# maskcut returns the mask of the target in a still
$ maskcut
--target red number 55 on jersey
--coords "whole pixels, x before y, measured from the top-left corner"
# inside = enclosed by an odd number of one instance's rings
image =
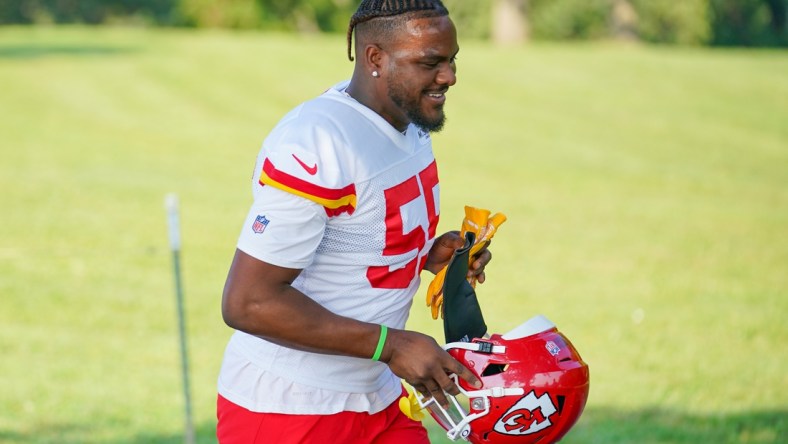
[[[439,216],[434,190],[438,183],[437,167],[434,160],[430,165],[416,175],[395,186],[385,190],[386,214],[385,222],[386,226],[385,246],[382,253],[384,257],[404,254],[416,249],[416,255],[405,266],[393,270],[388,266],[370,266],[367,271],[367,277],[373,288],[399,289],[407,288],[415,277],[420,273],[426,262],[428,252],[422,251],[429,240],[434,239]],[[429,223],[426,233],[423,227],[418,225],[405,232],[401,208],[423,196]]]

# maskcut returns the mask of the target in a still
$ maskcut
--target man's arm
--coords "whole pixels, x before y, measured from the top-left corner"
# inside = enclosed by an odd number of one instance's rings
[[[259,260],[237,249],[224,288],[222,303],[222,315],[228,326],[289,348],[319,353],[350,356],[369,359],[374,353],[380,334],[380,325],[363,322],[334,314],[290,285],[302,270],[279,267]],[[442,405],[448,405],[442,390],[455,395],[460,392],[448,375],[453,372],[474,386],[480,384],[479,379],[441,348],[433,338],[413,331],[390,329],[379,360],[389,365],[392,371],[426,396],[434,396]]]

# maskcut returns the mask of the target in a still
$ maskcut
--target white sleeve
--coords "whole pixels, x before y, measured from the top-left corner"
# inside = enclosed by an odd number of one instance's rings
[[[323,206],[309,200],[270,186],[263,186],[258,191],[242,228],[237,245],[238,249],[262,261],[285,268],[302,269],[311,264],[316,250],[322,239],[328,217]]]

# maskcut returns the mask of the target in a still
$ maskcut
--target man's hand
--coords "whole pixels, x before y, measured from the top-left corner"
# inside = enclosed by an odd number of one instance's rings
[[[444,407],[449,406],[444,391],[454,396],[460,393],[459,389],[449,375],[454,373],[476,388],[481,388],[481,382],[472,372],[439,346],[432,337],[413,331],[389,329],[389,336],[383,351],[381,361],[386,362],[394,374],[405,380],[425,397],[432,397]]]
[[[447,266],[455,250],[464,247],[464,238],[460,236],[459,231],[451,231],[437,237],[428,255],[425,268],[435,275]],[[485,279],[484,269],[490,261],[492,256],[488,248],[489,242],[486,242],[479,251],[475,252],[473,256],[474,260],[469,266],[469,272],[468,277],[476,277],[479,283],[483,283]]]

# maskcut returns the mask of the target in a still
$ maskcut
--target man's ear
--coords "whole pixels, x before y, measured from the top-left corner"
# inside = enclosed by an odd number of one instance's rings
[[[385,60],[387,55],[383,49],[379,45],[375,44],[369,44],[365,46],[364,56],[365,60],[364,61],[367,68],[370,74],[374,71],[382,72],[381,71],[382,66],[385,66]]]

